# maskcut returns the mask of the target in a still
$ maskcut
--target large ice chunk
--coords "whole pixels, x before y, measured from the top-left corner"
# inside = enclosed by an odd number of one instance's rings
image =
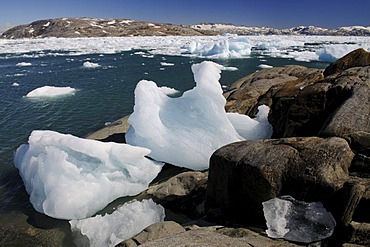
[[[353,51],[361,47],[359,45],[339,44],[332,44],[330,45],[326,45],[322,48],[320,49],[315,53],[319,55],[319,61],[326,62],[333,62],[339,59],[352,51]]]
[[[119,197],[133,195],[142,192],[161,170],[162,164],[156,163],[144,157],[151,152],[145,148],[135,147],[125,144],[107,143],[79,138],[71,135],[66,135],[51,131],[33,131],[29,138],[28,144],[23,144],[17,149],[14,160],[15,165],[19,170],[32,204],[37,211],[55,218],[66,219],[81,219],[92,215],[106,206],[110,202]]]
[[[285,196],[272,199],[263,203],[263,209],[268,228],[266,232],[270,238],[283,238],[292,241],[306,243],[315,242],[330,237],[333,233],[336,223],[331,213],[326,211],[326,210],[320,202],[313,202],[309,203],[296,200],[290,196]]]
[[[248,39],[246,37],[230,38],[225,37],[219,41],[215,42],[202,43],[197,41],[193,41],[188,45],[184,47],[187,53],[199,56],[225,59],[234,58],[239,58],[244,57],[251,54],[251,46]]]
[[[123,205],[110,215],[106,215],[104,216],[98,215],[92,218],[80,220],[73,220],[69,222],[73,233],[75,235],[74,240],[77,246],[88,246],[92,247],[111,246],[115,246],[119,243],[134,236],[150,225],[164,220],[165,214],[164,209],[162,206],[155,203],[150,199],[141,202],[137,201],[130,202]]]
[[[62,87],[48,86],[44,86],[35,89],[29,92],[25,97],[33,98],[36,97],[55,97],[63,95],[69,95],[74,94],[76,90],[75,88],[67,87]]]
[[[212,153],[217,149],[222,146],[232,142],[239,141],[244,139],[238,132],[232,123],[239,123],[245,121],[247,117],[241,117],[231,122],[224,108],[226,101],[222,94],[223,92],[219,80],[222,66],[212,62],[206,61],[192,66],[196,85],[193,89],[186,92],[179,98],[173,98],[169,97],[159,89],[154,82],[144,80],[139,82],[135,90],[135,102],[134,111],[130,116],[129,121],[131,126],[126,134],[126,140],[129,144],[148,148],[152,151],[149,157],[179,166],[197,170],[207,169],[209,165],[209,159]],[[262,128],[259,132],[263,134],[259,138],[265,138],[265,132]],[[271,130],[269,126],[265,130],[267,131]],[[250,129],[255,132],[255,127]],[[262,120],[262,126],[266,122]],[[243,133],[247,137],[249,134]],[[251,124],[255,125],[256,121]]]

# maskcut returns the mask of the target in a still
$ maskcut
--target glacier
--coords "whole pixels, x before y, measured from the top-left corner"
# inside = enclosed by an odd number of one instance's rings
[[[282,196],[278,198],[274,198],[262,203],[263,205],[263,210],[268,229],[266,231],[267,235],[272,238],[283,238],[287,240],[304,243],[316,242],[329,237],[333,234],[336,223],[331,213],[326,211],[321,202],[314,202],[308,203],[303,201],[299,201],[290,196]]]
[[[192,65],[192,69],[196,86],[192,89],[183,93],[181,97],[169,97],[152,81],[143,80],[138,83],[135,90],[135,101],[134,110],[129,119],[130,126],[126,134],[126,140],[128,144],[145,147],[151,150],[150,157],[156,160],[195,170],[203,170],[209,168],[209,158],[215,150],[226,144],[246,139],[269,138],[273,130],[267,120],[268,110],[267,106],[260,108],[260,112],[256,119],[252,119],[247,116],[238,114],[227,114],[224,108],[226,101],[219,80],[222,66],[211,61],[205,61],[199,64]]]
[[[127,144],[107,143],[79,138],[71,135],[62,134],[52,131],[44,131],[34,130],[29,137],[28,144],[21,145],[15,153],[14,164],[18,168],[31,202],[35,210],[55,218],[64,219],[82,219],[93,215],[115,199],[120,197],[138,194],[147,188],[149,183],[155,178],[160,171],[163,164],[150,160],[144,156],[149,155],[150,150],[139,147],[133,147]]]
[[[86,219],[69,221],[76,246],[85,246],[96,247],[107,246],[111,247],[115,246],[121,242],[132,237],[140,232],[145,228],[152,224],[163,221],[165,216],[164,208],[160,205],[155,203],[150,199],[148,200],[128,202],[109,215],[98,215],[94,217]]]

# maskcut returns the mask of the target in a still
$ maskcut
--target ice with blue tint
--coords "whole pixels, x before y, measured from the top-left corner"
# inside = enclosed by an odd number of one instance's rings
[[[15,165],[19,170],[32,204],[37,211],[55,218],[66,219],[79,219],[88,217],[93,215],[115,199],[124,196],[130,196],[142,192],[161,170],[162,164],[152,161],[145,157],[151,151],[145,148],[131,146],[126,144],[108,143],[84,139],[51,131],[32,131],[27,144],[23,144],[17,149],[14,160]]]
[[[251,51],[251,46],[248,39],[244,37],[234,38],[229,39],[225,37],[225,38],[219,41],[213,42],[202,43],[197,41],[193,41],[188,45],[184,47],[187,50],[186,53],[199,56],[225,59],[232,58],[241,58],[250,55]]]
[[[237,114],[227,114],[224,108],[226,102],[219,80],[222,67],[214,62],[205,61],[199,64],[194,64],[192,68],[196,85],[193,89],[184,92],[182,96],[177,98],[169,97],[152,81],[140,81],[135,90],[135,102],[134,111],[129,118],[130,127],[126,134],[126,142],[132,145],[146,147],[152,151],[149,156],[156,160],[196,170],[201,170],[209,168],[209,159],[213,152],[222,146],[239,140],[250,139],[267,138],[271,136],[271,126],[267,121],[268,107],[263,109],[255,121],[246,116]]]

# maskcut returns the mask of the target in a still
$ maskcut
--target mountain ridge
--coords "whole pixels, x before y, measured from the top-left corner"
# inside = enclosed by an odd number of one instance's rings
[[[179,25],[167,23],[150,22],[127,19],[110,19],[88,18],[85,17],[81,18],[60,18],[40,20],[35,21],[29,24],[19,25],[9,29],[0,35],[0,38],[7,39],[32,38],[59,37],[67,38],[88,37],[110,37],[133,36],[191,36],[214,35],[232,34],[245,35],[317,35],[340,36],[370,36],[370,27],[357,26],[341,27],[337,29],[331,29],[313,26],[301,26],[281,29],[268,27],[261,27],[239,26],[230,24],[214,23],[206,23],[191,25]]]

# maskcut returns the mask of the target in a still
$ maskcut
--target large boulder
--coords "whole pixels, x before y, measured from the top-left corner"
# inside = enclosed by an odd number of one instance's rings
[[[316,137],[308,137],[306,138],[293,138],[266,140],[246,141],[229,144],[217,150],[211,157],[206,200],[206,210],[210,216],[228,218],[244,223],[251,223],[264,224],[264,218],[262,208],[262,202],[283,195],[290,195],[299,200],[310,202],[319,200],[328,206],[336,191],[343,187],[344,182],[348,179],[348,170],[354,155],[345,139],[334,137],[325,139]]]

